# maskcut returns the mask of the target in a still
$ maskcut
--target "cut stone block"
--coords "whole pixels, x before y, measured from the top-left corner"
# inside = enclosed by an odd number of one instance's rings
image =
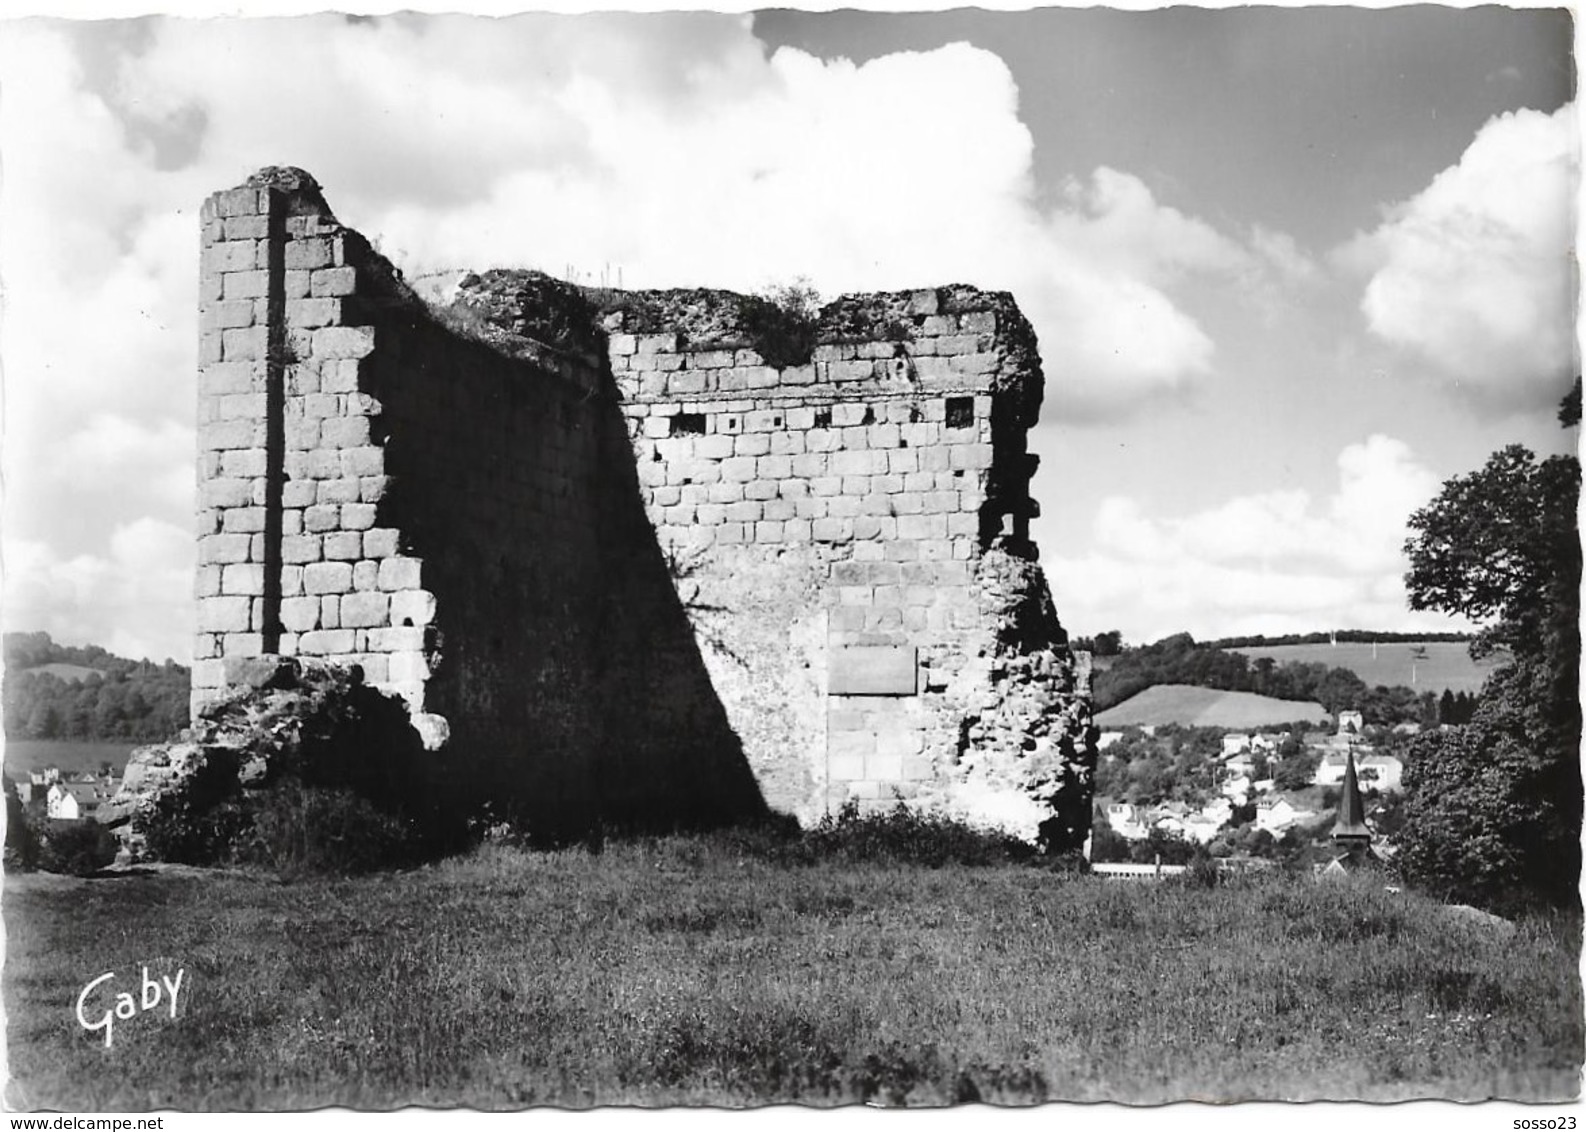
[[[829,651],[828,690],[831,695],[912,696],[917,693],[918,651],[915,647],[865,646],[838,646]]]

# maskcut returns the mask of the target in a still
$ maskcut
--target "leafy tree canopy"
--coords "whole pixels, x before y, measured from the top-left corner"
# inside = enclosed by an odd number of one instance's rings
[[[1574,516],[1580,483],[1579,464],[1572,456],[1554,456],[1538,463],[1531,450],[1513,444],[1496,453],[1480,471],[1448,480],[1438,498],[1412,515],[1407,525],[1415,533],[1404,547],[1412,565],[1406,579],[1411,609],[1456,613],[1477,621],[1493,621],[1473,642],[1472,654],[1480,656],[1500,646],[1539,656],[1547,635],[1566,605],[1577,607],[1582,563]]]
[[[1406,584],[1412,609],[1437,609],[1489,623],[1471,646],[1475,656],[1501,645],[1512,649],[1513,661],[1491,674],[1466,725],[1417,736],[1406,772],[1399,859],[1407,879],[1445,895],[1496,907],[1542,899],[1559,904],[1578,901],[1582,791],[1579,763],[1581,716],[1579,701],[1581,555],[1576,517],[1581,471],[1573,456],[1555,456],[1541,461],[1517,444],[1495,453],[1481,470],[1449,480],[1435,500],[1411,517]],[[1579,422],[1579,383],[1559,413],[1566,426]]]

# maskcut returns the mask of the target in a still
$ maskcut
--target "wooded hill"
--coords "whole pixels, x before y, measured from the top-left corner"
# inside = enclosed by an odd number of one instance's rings
[[[1268,657],[1251,658],[1218,646],[1197,643],[1190,634],[1184,633],[1122,652],[1107,670],[1098,670],[1093,677],[1094,707],[1099,713],[1153,686],[1170,684],[1255,693],[1281,700],[1319,702],[1330,714],[1345,710],[1360,710],[1368,723],[1387,725],[1413,721],[1427,725],[1464,722],[1475,703],[1469,696],[1439,696],[1405,687],[1370,686],[1350,669],[1313,662],[1279,663]]]
[[[168,660],[161,664],[115,656],[97,645],[68,646],[55,643],[46,632],[6,633],[3,638],[5,677],[3,693],[4,731],[8,739],[154,740],[167,738],[188,724],[190,669]]]

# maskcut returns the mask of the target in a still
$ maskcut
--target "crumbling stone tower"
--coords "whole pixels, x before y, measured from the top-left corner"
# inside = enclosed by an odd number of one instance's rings
[[[223,693],[263,656],[301,656],[361,667],[367,681],[405,699],[444,779],[515,809],[533,825],[570,832],[597,822],[650,827],[728,819],[768,807],[811,819],[852,799],[869,808],[902,799],[1067,847],[1087,831],[1093,751],[1086,670],[1069,652],[1029,538],[1031,457],[1024,440],[1039,411],[1043,380],[1033,332],[1009,296],[961,286],[842,298],[810,316],[725,291],[620,292],[579,289],[528,271],[463,276],[440,300],[422,301],[364,239],[335,220],[312,179],[297,169],[268,169],[204,205],[199,411],[200,553],[194,711]]]

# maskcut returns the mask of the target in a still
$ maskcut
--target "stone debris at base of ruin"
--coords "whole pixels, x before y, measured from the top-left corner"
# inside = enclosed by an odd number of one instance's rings
[[[147,857],[145,831],[139,819],[154,802],[174,802],[177,821],[228,804],[233,806],[289,780],[308,786],[347,789],[392,810],[419,811],[412,799],[435,800],[424,795],[426,753],[420,728],[403,702],[365,684],[358,668],[324,661],[272,656],[232,664],[233,683],[223,696],[207,701],[179,740],[140,746],[131,752],[118,791],[95,816],[119,833],[127,861]]]
[[[1093,752],[1087,657],[1070,654],[1030,538],[1032,456],[1025,445],[1043,396],[1035,334],[1009,295],[956,286],[839,298],[816,312],[718,290],[627,292],[570,285],[535,272],[498,270],[458,277],[441,301],[425,302],[362,235],[338,222],[308,173],[272,167],[203,205],[198,433],[199,483],[195,713],[282,656],[358,668],[370,686],[404,700],[441,777],[510,806],[543,830],[675,826],[783,811],[808,822],[854,798],[865,809],[906,803],[1073,849],[1088,832]]]

